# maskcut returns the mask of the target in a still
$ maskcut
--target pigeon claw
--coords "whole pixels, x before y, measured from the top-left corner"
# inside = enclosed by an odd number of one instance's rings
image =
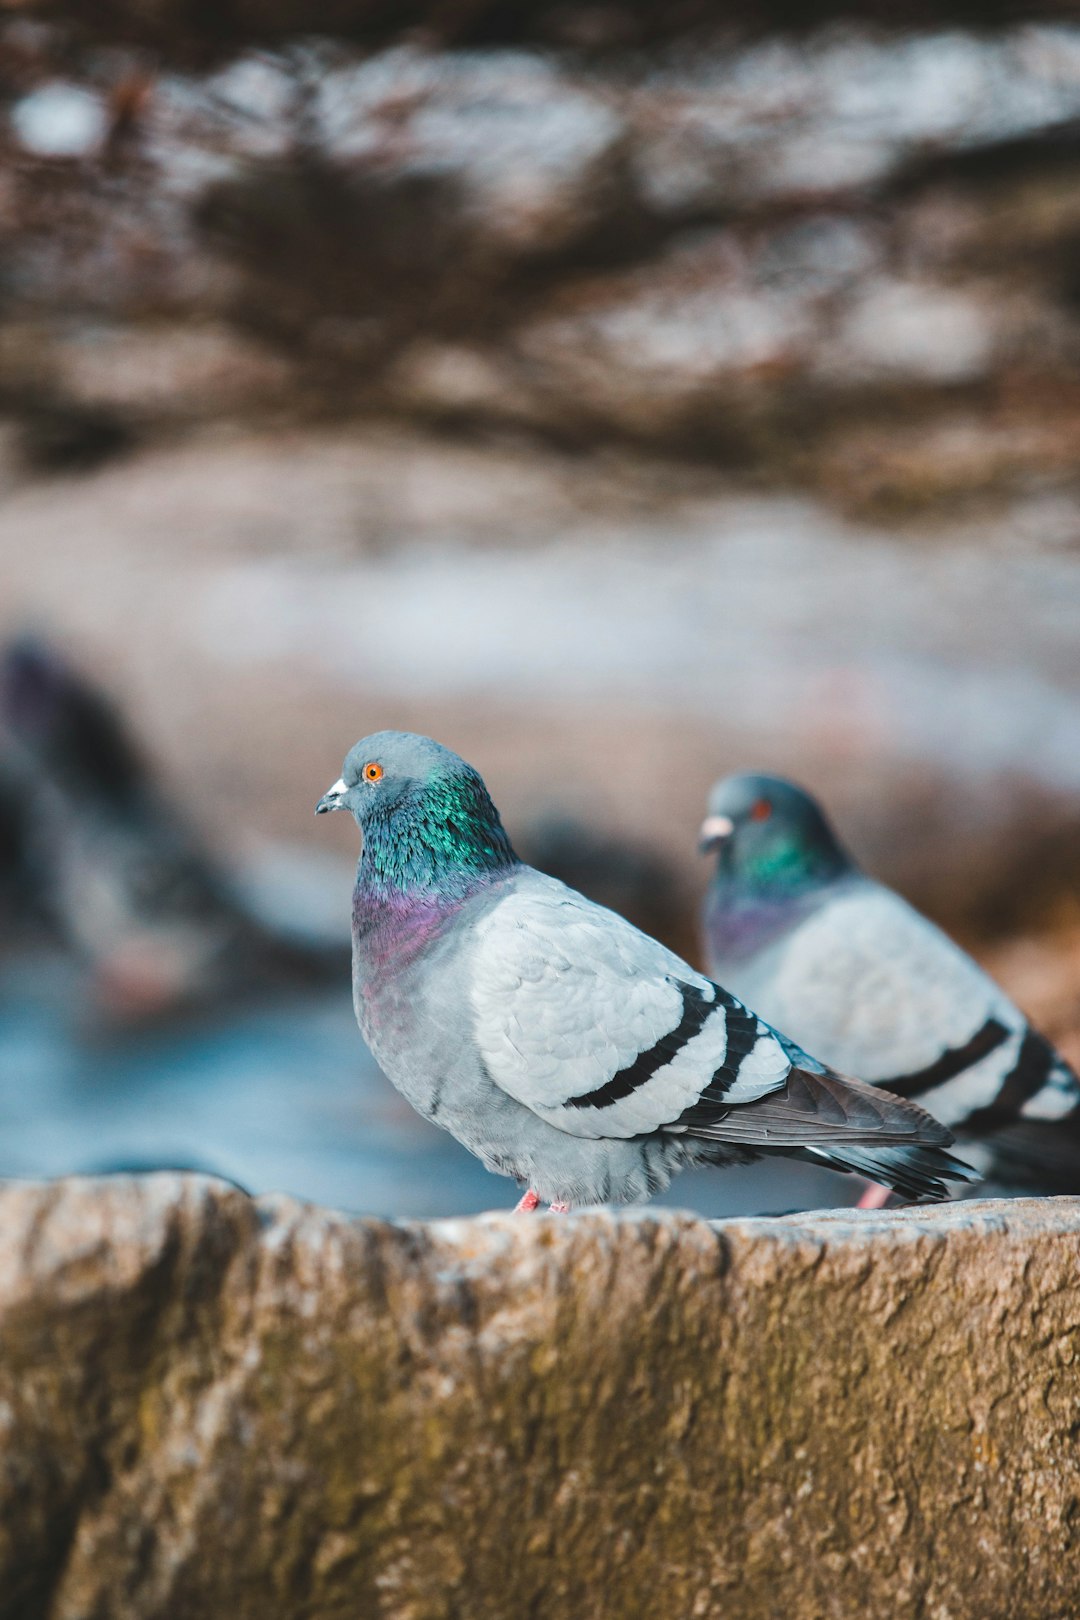
[[[568,1213],[571,1208],[570,1204],[565,1202],[554,1202],[549,1205],[549,1213],[556,1214],[561,1214]]]
[[[540,1201],[538,1194],[529,1188],[523,1195],[515,1207],[514,1213],[529,1213],[534,1211],[538,1208]]]

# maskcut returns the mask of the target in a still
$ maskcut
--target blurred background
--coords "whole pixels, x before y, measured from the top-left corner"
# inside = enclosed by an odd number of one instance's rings
[[[190,1165],[352,1209],[411,1216],[509,1205],[517,1194],[409,1111],[363,1051],[348,1002],[347,928],[356,828],[311,816],[353,740],[384,725],[432,732],[482,769],[520,851],[698,959],[695,912],[708,874],[694,850],[706,789],[720,773],[752,766],[791,774],[822,794],[855,852],[972,947],[1076,1062],[1080,1054],[1080,14],[1066,3],[759,5],[336,0],[19,0],[0,16],[0,1174]],[[684,1177],[669,1200],[716,1213],[854,1202],[853,1182],[796,1168]]]

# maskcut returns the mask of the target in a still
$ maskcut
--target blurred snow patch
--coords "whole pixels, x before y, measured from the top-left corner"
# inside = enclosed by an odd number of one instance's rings
[[[78,158],[96,151],[105,139],[108,123],[106,108],[101,97],[88,89],[67,82],[55,81],[41,87],[14,104],[10,116],[17,139],[26,150],[42,157]]]
[[[928,287],[892,280],[874,286],[854,304],[839,330],[839,349],[845,370],[868,373],[886,372],[936,383],[964,382],[978,377],[992,360],[993,325],[989,315],[971,295],[949,289]]]

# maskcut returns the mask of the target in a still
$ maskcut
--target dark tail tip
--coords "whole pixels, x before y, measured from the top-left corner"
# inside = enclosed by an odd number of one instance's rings
[[[814,1154],[835,1169],[859,1175],[870,1181],[884,1185],[911,1202],[937,1202],[952,1197],[951,1182],[976,1183],[982,1178],[973,1168],[940,1147],[923,1144],[876,1146],[865,1145],[831,1144],[810,1149]]]

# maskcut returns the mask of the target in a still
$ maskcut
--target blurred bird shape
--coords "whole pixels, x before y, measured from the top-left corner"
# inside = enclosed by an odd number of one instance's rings
[[[45,875],[34,834],[32,806],[33,788],[28,769],[16,744],[0,728],[0,949],[47,935],[49,919],[45,898]]]
[[[95,1001],[106,1016],[126,1023],[200,1008],[240,995],[289,986],[325,985],[339,971],[344,949],[283,935],[254,915],[221,865],[166,797],[115,705],[54,649],[27,636],[9,647],[0,660],[0,734],[7,739],[3,757],[16,784],[12,799],[17,833],[8,842],[17,876],[38,889],[40,909],[52,919],[57,934],[88,966],[95,980]],[[5,814],[0,770],[0,820]]]

